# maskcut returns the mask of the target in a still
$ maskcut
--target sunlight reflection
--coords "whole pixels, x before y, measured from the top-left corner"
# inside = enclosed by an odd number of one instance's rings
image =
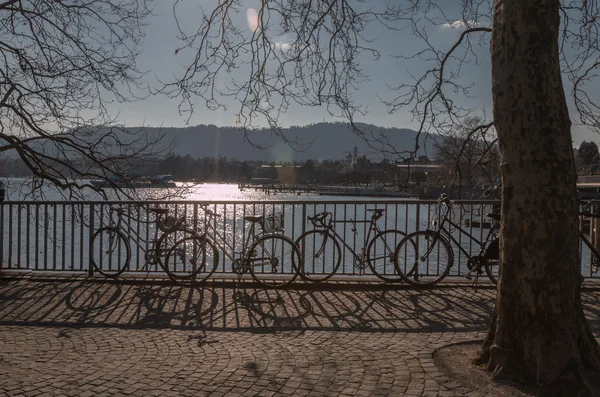
[[[256,32],[260,27],[260,22],[258,16],[258,14],[256,10],[250,7],[247,11],[247,20],[249,28],[252,32]]]

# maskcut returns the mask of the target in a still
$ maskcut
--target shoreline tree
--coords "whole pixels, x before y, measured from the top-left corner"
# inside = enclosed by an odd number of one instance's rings
[[[344,0],[312,1],[297,0],[261,1],[259,10],[246,10],[238,0],[223,0],[207,13],[192,32],[181,30],[182,52],[189,51],[194,59],[178,80],[164,87],[165,94],[182,99],[182,110],[191,112],[198,97],[210,108],[225,107],[224,98],[234,98],[239,106],[237,116],[244,128],[253,126],[259,119],[280,133],[280,117],[291,106],[325,107],[334,116],[345,117],[354,131],[377,146],[387,143],[358,128],[354,118],[366,112],[357,99],[360,86],[368,77],[360,62],[382,56],[369,32],[374,25],[385,28],[388,34],[408,35],[424,44],[422,50],[409,56],[398,54],[399,48],[390,49],[395,60],[419,60],[433,67],[420,69],[413,81],[398,81],[392,99],[384,100],[390,112],[408,108],[419,125],[419,133],[449,133],[463,118],[477,113],[464,102],[471,88],[460,72],[491,52],[493,109],[494,121],[483,119],[479,128],[495,126],[500,151],[502,188],[501,271],[494,315],[479,361],[486,364],[495,379],[510,379],[536,388],[538,396],[595,396],[600,388],[600,349],[586,321],[581,305],[577,242],[577,206],[576,177],[571,138],[572,119],[597,131],[600,112],[586,86],[595,80],[600,50],[597,34],[600,24],[600,12],[596,1],[554,0],[473,0],[458,2],[423,0],[382,3]],[[429,29],[444,25],[462,30],[454,45],[440,50],[430,39]],[[562,77],[568,80],[576,116],[569,117]],[[217,86],[220,77],[234,69],[242,72],[223,86]],[[452,5],[460,10],[451,19]],[[175,1],[175,17],[182,1]],[[279,40],[282,36],[290,39],[284,43]]]

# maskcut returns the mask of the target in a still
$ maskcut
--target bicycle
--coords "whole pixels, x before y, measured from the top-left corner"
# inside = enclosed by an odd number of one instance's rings
[[[465,277],[469,279],[475,274],[475,285],[479,277],[483,272],[484,267],[488,278],[497,285],[499,266],[499,237],[496,231],[500,218],[500,214],[494,213],[486,215],[493,221],[485,240],[479,240],[450,219],[451,205],[454,203],[443,194],[438,201],[439,208],[444,207],[445,211],[436,230],[427,229],[410,233],[400,242],[395,251],[396,269],[405,281],[414,286],[430,286],[438,283],[447,276],[454,261],[454,252],[450,240],[461,250],[468,259],[467,263],[468,271]],[[446,224],[447,223],[460,231],[480,246],[479,255],[470,255],[451,233]],[[400,260],[403,260],[404,266],[401,266]]]
[[[314,282],[322,282],[328,280],[337,272],[342,259],[339,239],[353,256],[354,266],[362,271],[368,266],[374,275],[387,282],[394,282],[401,281],[401,277],[396,273],[394,255],[396,245],[407,235],[397,230],[389,230],[381,231],[376,223],[384,215],[385,209],[366,209],[372,213],[370,220],[357,221],[353,220],[345,221],[334,221],[332,213],[324,211],[306,219],[317,229],[308,231],[299,236],[296,242],[301,252],[302,266],[300,274],[304,279]],[[356,223],[369,223],[369,229],[364,241],[364,245],[358,254],[333,228],[333,223],[353,223],[352,231],[356,234]],[[371,239],[371,234],[375,230],[375,236]],[[311,269],[313,273],[306,271]]]
[[[156,215],[153,239],[144,239],[139,230],[134,228],[124,221],[125,217],[133,218],[126,209],[121,207],[111,207],[109,211],[109,225],[100,228],[92,236],[90,248],[90,255],[91,263],[96,271],[106,277],[116,278],[128,269],[131,261],[131,239],[144,254],[145,265],[159,265],[171,280],[180,284],[195,283],[199,274],[204,273],[202,280],[206,280],[215,271],[217,262],[210,263],[205,259],[212,256],[206,254],[206,243],[203,237],[187,227],[184,216],[177,218],[168,215],[168,208],[149,208],[148,211]],[[181,263],[170,268],[166,265],[170,258],[177,258],[181,259]],[[142,243],[150,244],[150,248],[146,249]],[[153,223],[138,220],[137,223]],[[175,259],[171,259],[171,263],[175,263]],[[190,258],[188,263],[185,258]]]
[[[207,216],[205,220],[205,227],[201,234],[202,240],[214,247],[218,247],[233,264],[233,271],[237,274],[239,279],[248,271],[255,282],[265,288],[282,288],[292,283],[297,278],[300,261],[300,254],[294,241],[282,234],[284,217],[282,213],[276,213],[268,215],[253,215],[245,216],[244,220],[251,224],[250,229],[243,243],[241,251],[236,252],[234,248],[217,229],[214,224],[221,215],[208,208],[208,204],[201,204],[200,206]],[[218,251],[214,249],[215,263],[218,263]],[[214,236],[221,244],[213,242],[209,235]],[[257,225],[263,230],[257,233]],[[283,275],[290,275],[284,278]]]

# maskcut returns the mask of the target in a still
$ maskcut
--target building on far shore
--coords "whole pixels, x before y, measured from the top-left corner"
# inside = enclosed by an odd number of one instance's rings
[[[600,199],[600,175],[593,175],[585,176],[579,175],[577,181],[577,188],[579,195],[579,199]]]

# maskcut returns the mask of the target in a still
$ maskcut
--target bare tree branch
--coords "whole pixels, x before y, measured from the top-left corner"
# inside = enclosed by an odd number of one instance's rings
[[[89,180],[123,176],[145,162],[163,155],[171,147],[158,136],[146,136],[143,130],[131,131],[120,125],[107,108],[107,104],[131,101],[147,95],[142,84],[143,73],[135,66],[144,32],[145,20],[151,11],[146,0],[103,0],[85,1],[19,0],[0,3],[0,124],[0,153],[15,153],[30,169],[39,182],[34,184],[37,188],[48,182],[72,193],[82,189],[94,189],[106,197],[108,193],[90,184]],[[128,190],[116,190],[117,195],[132,197],[133,192]]]

